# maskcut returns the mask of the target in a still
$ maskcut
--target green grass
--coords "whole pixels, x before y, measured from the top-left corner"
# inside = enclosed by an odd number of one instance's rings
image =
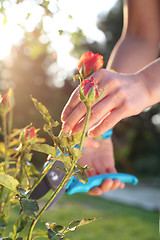
[[[96,197],[92,197],[84,194],[76,194],[69,197],[66,193],[51,209],[45,212],[42,218],[46,222],[55,222],[58,224],[67,226],[72,220],[80,220],[84,217],[89,218],[97,217],[99,220],[81,227],[72,233],[69,233],[65,236],[73,240],[115,240],[113,239],[122,240],[156,240],[160,239],[158,232],[159,213],[146,211],[138,208],[128,206],[121,204],[110,202],[104,199]],[[13,209],[11,216],[8,232],[12,230],[12,226],[17,213],[17,209]],[[45,226],[39,222],[36,226],[36,228],[45,229]],[[23,231],[25,237],[27,233],[27,226]],[[43,239],[42,237],[36,239]]]

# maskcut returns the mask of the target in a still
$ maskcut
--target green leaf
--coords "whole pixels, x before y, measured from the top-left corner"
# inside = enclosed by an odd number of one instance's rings
[[[81,151],[78,149],[71,147],[73,148],[69,147],[68,148],[69,156],[73,159],[77,159],[77,160],[81,158],[83,154],[82,151]]]
[[[0,185],[2,185],[11,190],[12,191],[17,193],[18,192],[17,188],[19,184],[19,183],[16,179],[11,176],[4,173],[0,173]]]
[[[4,16],[3,24],[4,26],[7,22],[7,18],[6,13]]]
[[[32,150],[44,153],[49,154],[53,156],[56,156],[56,149],[53,147],[47,144],[34,144],[31,146],[31,150]]]
[[[74,221],[72,221],[69,225],[65,231],[65,232],[69,231],[73,232],[74,231],[79,227],[87,224],[97,220],[98,219],[94,217],[93,219],[87,219],[83,218],[83,219],[79,221],[80,220]]]
[[[52,127],[56,127],[60,124],[56,121],[54,121],[49,113],[47,108],[43,105],[41,104],[43,103],[38,102],[35,98],[31,97],[32,100],[34,104],[37,109],[42,115],[44,119],[49,125],[52,129]]]
[[[63,226],[59,225],[58,225],[55,223],[46,223],[46,226],[47,228],[52,230],[56,232],[57,233],[63,230],[65,228]]]
[[[78,164],[76,164],[76,165],[78,169],[79,170],[75,172],[74,175],[75,177],[79,179],[79,181],[81,181],[83,183],[88,182],[88,179],[85,171],[87,168],[87,166],[82,166]]]
[[[7,226],[6,217],[4,214],[2,215],[0,215],[0,230],[2,230]]]
[[[28,197],[30,193],[30,190],[26,191],[26,190],[22,188],[18,188],[18,190],[21,196],[26,197]]]
[[[80,142],[81,137],[82,133],[78,133],[73,135],[70,135],[66,133],[63,133],[60,140],[61,145],[63,145],[63,147],[74,146],[77,144],[81,143]]]
[[[37,236],[38,237],[42,236],[47,238],[47,232],[42,229],[37,229],[35,230],[34,230],[33,234]]]
[[[64,238],[64,234],[62,233],[65,228],[66,227],[60,226],[62,225],[58,225],[55,223],[50,223],[52,224],[46,223],[46,227],[48,228],[48,238],[52,240],[57,240],[62,239]]]
[[[20,199],[20,203],[21,207],[26,214],[30,217],[35,219],[36,218],[36,214],[34,213],[37,213],[39,209],[38,202],[36,200],[30,199],[28,199],[23,197]]]
[[[25,162],[30,162],[32,159],[32,155],[34,154],[30,153],[27,153],[24,155],[23,162],[27,163]]]
[[[37,177],[39,176],[39,172],[34,165],[30,162],[26,162],[25,165],[25,170],[27,171],[27,175],[30,177],[38,178]]]
[[[19,136],[22,131],[22,129],[13,129],[12,133],[9,135],[9,139],[12,139],[16,137],[17,136]]]
[[[56,160],[60,161],[64,163],[65,168],[67,168],[67,169],[71,167],[72,163],[71,159],[70,158],[70,157],[64,155],[60,155],[56,157]]]
[[[19,139],[13,139],[13,140],[9,142],[9,148],[12,148],[15,147],[13,148],[18,147],[19,143],[20,143]]]
[[[21,232],[23,230],[27,223],[29,218],[25,213],[22,213],[20,217],[17,222],[17,233]]]
[[[48,239],[51,240],[59,240],[63,239],[63,238],[62,234],[58,234],[54,231],[50,229],[48,229]]]

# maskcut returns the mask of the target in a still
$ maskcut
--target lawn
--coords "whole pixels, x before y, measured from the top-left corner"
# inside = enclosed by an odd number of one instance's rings
[[[55,222],[62,225],[67,225],[73,220],[79,220],[83,218],[91,218],[95,217],[100,219],[96,221],[86,225],[79,228],[73,233],[69,233],[65,236],[73,240],[115,240],[113,239],[122,240],[156,240],[160,239],[160,236],[158,232],[159,213],[146,211],[138,208],[127,206],[122,204],[114,203],[104,199],[97,197],[92,197],[85,194],[77,194],[69,196],[66,193],[51,209],[45,212],[43,216],[43,220],[49,222]],[[11,215],[11,220],[9,226],[10,230],[12,229],[13,219],[15,219],[16,213],[16,209],[14,209]],[[36,227],[41,229],[45,228],[42,223],[39,222]],[[24,228],[23,233],[25,234],[26,230]],[[45,238],[39,237],[40,240]]]

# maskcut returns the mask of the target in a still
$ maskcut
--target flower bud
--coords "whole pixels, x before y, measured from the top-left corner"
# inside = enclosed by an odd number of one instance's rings
[[[98,86],[94,78],[92,76],[90,79],[86,79],[81,82],[80,87],[80,95],[81,101],[85,103],[87,102],[91,102],[91,103],[95,102],[99,99],[103,92],[102,90],[98,89]]]
[[[81,55],[83,56],[81,56],[79,61],[78,68],[79,72],[83,77],[85,79],[90,76],[93,72],[95,72],[99,70],[103,67],[104,62],[103,60],[103,56],[99,55],[98,53],[94,54],[94,53],[90,51],[88,52]]]
[[[21,141],[23,145],[26,145],[28,143],[34,143],[36,136],[36,129],[33,127],[28,128],[24,129],[20,136]]]
[[[31,141],[34,137],[35,139],[36,133],[35,132],[35,128],[33,127],[31,127],[25,130],[25,132],[24,137],[26,142]]]
[[[7,113],[13,108],[14,104],[13,91],[11,89],[7,92],[9,93],[7,93],[2,96],[0,96],[0,114],[5,114]]]

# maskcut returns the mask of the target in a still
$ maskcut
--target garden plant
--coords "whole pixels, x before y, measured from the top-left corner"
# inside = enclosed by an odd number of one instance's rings
[[[82,150],[83,142],[86,136],[87,128],[92,104],[99,99],[103,92],[103,90],[99,89],[94,78],[89,77],[92,73],[102,68],[103,66],[103,57],[97,53],[87,52],[81,56],[78,67],[80,73],[73,77],[80,80],[79,91],[80,100],[85,104],[87,113],[83,132],[73,135],[64,133],[61,129],[58,136],[56,137],[52,130],[60,124],[54,120],[44,105],[31,96],[33,103],[42,116],[45,122],[43,130],[48,133],[53,141],[53,145],[48,145],[43,139],[38,137],[39,130],[30,124],[22,129],[13,129],[13,112],[15,104],[14,99],[14,93],[11,88],[7,92],[0,95],[0,114],[1,122],[0,133],[1,137],[0,142],[0,238],[9,240],[32,239],[39,237],[58,240],[59,239],[66,239],[66,232],[75,231],[77,227],[84,225],[97,219],[96,218],[88,219],[74,220],[67,226],[60,226],[55,223],[56,219],[53,219],[53,223],[45,223],[46,231],[35,231],[36,222],[41,221],[41,217],[59,192],[73,176],[77,178],[84,183],[87,181],[87,177],[85,173],[87,166],[82,166],[78,164],[78,159],[80,159],[82,155]],[[31,195],[35,189],[53,166],[56,160],[64,163],[64,169],[58,169],[65,172],[65,176],[57,188],[45,203],[44,206],[40,208],[37,200],[31,198]],[[46,167],[39,171],[36,168],[32,162],[32,157],[35,150],[46,155]],[[10,216],[11,209],[19,205],[19,214],[15,220],[12,232],[10,232],[8,236],[5,236],[5,232]],[[28,227],[28,236],[19,236],[21,232],[26,227]],[[75,148],[75,144],[79,146],[79,148]]]

